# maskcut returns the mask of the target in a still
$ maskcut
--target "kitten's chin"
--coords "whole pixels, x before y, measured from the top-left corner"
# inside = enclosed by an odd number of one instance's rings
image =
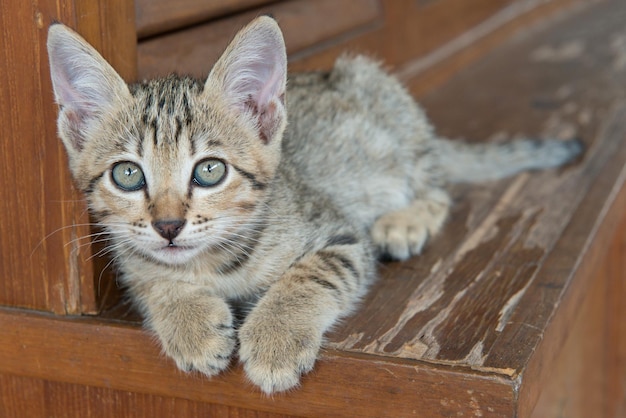
[[[153,250],[150,251],[150,255],[159,262],[171,265],[180,265],[185,264],[192,260],[199,252],[199,250],[193,247],[173,246],[168,246]]]

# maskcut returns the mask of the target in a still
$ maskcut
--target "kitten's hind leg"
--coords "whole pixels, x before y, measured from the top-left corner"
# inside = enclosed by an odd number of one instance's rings
[[[448,215],[450,204],[450,199],[447,193],[440,189],[431,189],[426,194],[411,202],[409,206],[383,215],[377,219],[372,228],[371,235],[374,243],[377,247],[381,256],[399,260],[405,260],[414,255],[420,254],[429,237],[434,235],[441,229]]]

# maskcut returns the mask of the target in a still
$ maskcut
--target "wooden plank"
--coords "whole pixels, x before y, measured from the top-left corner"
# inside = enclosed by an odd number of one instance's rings
[[[607,296],[608,337],[606,342],[607,360],[605,365],[608,375],[606,390],[608,401],[606,416],[611,416],[615,417],[626,416],[626,320],[626,284],[624,280],[626,276],[626,219],[616,229],[616,237],[607,256],[607,263],[604,269],[598,274],[609,278],[609,292]]]
[[[7,221],[0,226],[0,234],[3,238],[0,246],[0,304],[20,306],[57,312],[78,311],[80,302],[79,287],[81,276],[77,266],[85,259],[63,244],[73,241],[75,233],[84,235],[86,228],[63,228],[77,222],[84,205],[76,204],[77,194],[71,190],[68,172],[62,167],[64,156],[61,144],[56,138],[55,113],[45,51],[46,30],[52,16],[63,17],[63,10],[57,11],[53,2],[44,2],[38,6],[26,2],[3,2],[0,6],[1,48],[0,74],[5,87],[0,90],[0,134],[3,140],[0,169],[0,216]]]
[[[533,26],[544,25],[548,22],[554,23],[554,19],[562,19],[570,12],[574,12],[580,7],[584,7],[590,3],[586,0],[554,0],[547,2],[537,0],[513,2],[463,34],[429,53],[406,62],[397,69],[397,76],[405,82],[412,93],[417,96],[421,96],[439,87],[454,75],[492,50],[502,44],[503,40],[533,30]]]
[[[279,414],[294,414],[302,416],[374,417],[387,416],[392,412],[393,416],[449,416],[453,413],[478,414],[506,417],[512,415],[515,397],[513,382],[496,376],[432,367],[416,362],[395,362],[384,358],[351,356],[330,352],[325,353],[312,374],[304,378],[300,389],[287,394],[278,394],[268,398],[247,383],[240,365],[233,365],[231,370],[211,380],[195,375],[186,375],[177,370],[171,361],[164,357],[152,337],[137,327],[126,324],[85,318],[66,319],[52,316],[30,314],[0,308],[0,373],[10,374],[83,385],[212,403]]]
[[[385,65],[392,69],[401,68],[416,59],[434,51],[490,18],[494,14],[514,3],[516,0],[474,0],[470,3],[453,0],[432,0],[425,2],[410,0],[389,0],[381,2],[384,21],[378,25],[350,36],[343,37],[323,48],[306,49],[290,56],[290,71],[330,68],[338,56],[346,51],[367,54],[383,61]],[[500,42],[505,38],[500,37]]]
[[[186,30],[152,38],[141,42],[138,47],[138,60],[139,76],[144,79],[175,72],[193,75],[199,77],[205,76],[237,31],[256,16],[269,13],[277,19],[284,31],[288,53],[295,52],[375,22],[379,15],[378,0],[319,0],[314,2],[303,0],[294,0],[274,4],[218,21],[194,27]]]
[[[0,416],[5,417],[41,417],[46,416],[45,409],[44,382],[40,380],[19,376],[13,376],[0,374]]]
[[[95,387],[7,375],[0,375],[0,417],[32,417],[99,418],[122,417],[146,418],[197,417],[265,418],[287,418],[288,415],[271,414],[235,407],[196,402],[184,399],[129,392],[100,387]]]
[[[2,2],[0,6],[0,73],[5,87],[0,90],[0,131],[3,141],[0,157],[0,216],[5,220],[0,227],[0,234],[3,238],[0,246],[0,304],[64,313],[94,312],[98,310],[95,292],[92,264],[86,260],[90,255],[89,247],[79,238],[89,234],[88,219],[85,213],[85,205],[72,187],[64,152],[56,134],[56,108],[53,101],[45,44],[49,24],[54,20],[65,22],[79,29],[127,77],[133,78],[136,67],[134,55],[134,35],[129,36],[128,23],[132,24],[132,4],[128,20],[128,2],[121,0],[102,2],[95,0],[77,2],[68,1]],[[116,27],[116,31],[106,30],[112,26]]]
[[[135,81],[137,77],[137,45],[135,29],[134,6],[133,1],[123,0],[92,0],[88,1],[77,1],[74,10],[73,20],[66,22],[76,29],[88,42],[97,49],[126,81]],[[87,268],[89,273],[81,274],[80,288],[82,305],[79,310],[83,313],[97,314],[122,297],[118,289],[109,258],[97,256],[102,248],[102,243],[84,247],[88,256],[77,264],[78,269]],[[88,233],[95,232],[93,227],[88,229]],[[76,246],[86,242],[82,239]],[[64,171],[68,171],[64,162]],[[71,248],[74,253],[78,250]]]
[[[209,20],[269,3],[276,0],[237,0],[217,1],[195,0],[178,0],[175,5],[170,0],[135,0],[137,35],[139,39],[197,24]]]
[[[625,276],[622,271],[614,270],[615,266],[622,262],[624,248],[626,217],[624,210],[626,206],[626,167],[617,177],[622,179],[620,184],[616,183],[612,196],[605,200],[604,213],[594,225],[595,231],[591,240],[587,243],[589,250],[578,262],[578,266],[563,294],[561,303],[524,373],[524,380],[520,392],[520,416],[549,416],[585,417],[592,416],[622,416],[616,412],[620,404],[626,402],[623,381],[626,371],[624,363],[620,358],[624,353],[619,341],[624,335],[621,328],[624,316],[619,315],[624,308],[623,300],[616,299],[623,295],[622,283]],[[561,239],[567,241],[577,234],[573,232],[578,226],[573,224]],[[591,193],[585,200],[594,201],[598,197]],[[615,173],[604,173],[609,176]]]

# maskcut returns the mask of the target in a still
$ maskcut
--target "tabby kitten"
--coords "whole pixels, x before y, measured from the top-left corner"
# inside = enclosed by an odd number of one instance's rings
[[[424,114],[398,81],[381,70],[379,65],[363,57],[339,58],[331,72],[293,75],[286,90],[286,53],[281,31],[273,19],[260,16],[237,34],[204,82],[175,75],[128,86],[115,71],[85,40],[59,23],[49,28],[48,50],[54,91],[59,107],[58,127],[77,186],[84,192],[93,215],[110,234],[111,245],[123,282],[166,352],[183,371],[197,370],[211,377],[229,366],[235,347],[249,379],[267,394],[296,387],[302,374],[312,370],[326,331],[340,318],[350,313],[375,277],[375,261],[381,254],[401,261],[421,252],[427,239],[439,232],[448,214],[450,199],[443,187],[446,182],[498,178],[523,170],[557,166],[570,160],[582,150],[579,141],[519,141],[504,145],[465,145],[436,137]],[[244,302],[251,308],[239,327],[235,327],[233,304]]]

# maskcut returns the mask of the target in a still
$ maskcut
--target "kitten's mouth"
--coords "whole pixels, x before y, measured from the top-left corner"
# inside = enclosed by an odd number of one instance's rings
[[[169,243],[157,249],[157,251],[162,254],[171,255],[180,254],[194,250],[195,247],[183,245],[181,245],[173,241],[169,241]]]
[[[197,248],[195,247],[181,245],[171,242],[152,251],[153,257],[168,264],[179,264],[188,262],[196,253]]]
[[[184,251],[193,249],[193,247],[179,245],[172,242],[168,242],[170,243],[163,247],[162,246],[160,250],[168,252],[177,251]]]

